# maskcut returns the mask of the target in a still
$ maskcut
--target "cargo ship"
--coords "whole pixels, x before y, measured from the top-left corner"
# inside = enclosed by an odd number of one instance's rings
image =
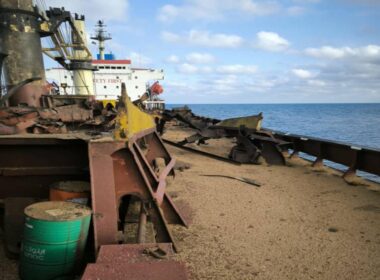
[[[265,127],[265,114],[222,120],[195,115],[187,106],[152,114],[139,106],[141,102],[132,102],[128,95],[126,82],[120,83],[120,97],[113,106],[105,106],[102,100],[97,100],[93,86],[94,65],[83,35],[85,19],[62,8],[43,9],[31,0],[1,0],[0,5],[0,62],[4,86],[0,100],[0,278],[29,280],[76,279],[90,280],[127,279],[181,280],[194,279],[377,279],[380,274],[380,195],[380,185],[356,176],[357,170],[380,175],[380,150],[302,135],[274,131]],[[59,95],[46,80],[43,54],[51,56],[73,75],[75,93]],[[345,165],[345,172],[336,171],[324,165],[325,160]],[[54,47],[43,47],[40,40],[46,37],[51,38]],[[70,30],[70,43],[64,40],[65,22]],[[313,163],[300,158],[301,152],[313,156]]]
[[[97,41],[99,53],[96,60],[92,60],[93,70],[94,70],[93,79],[94,86],[93,89],[96,99],[106,103],[109,102],[114,104],[116,100],[120,97],[121,83],[125,83],[129,97],[134,101],[140,98],[150,89],[153,84],[158,85],[158,81],[164,80],[164,69],[138,68],[132,66],[132,61],[128,59],[117,59],[114,53],[105,53],[105,42],[112,39],[111,35],[106,31],[106,27],[103,21],[98,21],[96,28],[96,33],[91,38],[93,42]],[[71,95],[75,94],[76,87],[74,84],[74,77],[71,71],[59,66],[58,68],[50,68],[46,69],[47,80],[51,83],[57,93],[61,95]],[[164,92],[161,85],[161,90],[154,95],[149,100],[144,101],[150,107],[164,107],[164,100],[158,98],[158,94]],[[88,89],[85,86],[83,90]]]

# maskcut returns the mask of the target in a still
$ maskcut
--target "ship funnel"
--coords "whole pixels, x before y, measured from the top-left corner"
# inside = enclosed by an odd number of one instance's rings
[[[40,98],[45,92],[44,86],[46,82],[45,77],[40,36],[39,17],[34,8],[32,0],[0,0],[0,53],[2,53],[3,67],[4,75],[5,79],[4,83],[8,91],[21,85],[26,84],[13,92],[12,96],[9,96],[9,106],[15,106],[22,104],[35,107],[41,107]],[[5,53],[7,55],[4,59]]]

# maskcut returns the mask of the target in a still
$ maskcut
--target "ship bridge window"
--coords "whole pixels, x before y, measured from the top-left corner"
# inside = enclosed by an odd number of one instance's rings
[[[123,68],[122,66],[122,69],[126,69],[125,65]]]
[[[114,66],[112,66],[111,69],[116,69],[116,67]]]
[[[106,66],[105,69],[110,69],[110,66]]]
[[[99,69],[104,69],[104,66],[99,66]]]
[[[120,66],[118,66],[117,69],[122,69],[122,67]]]

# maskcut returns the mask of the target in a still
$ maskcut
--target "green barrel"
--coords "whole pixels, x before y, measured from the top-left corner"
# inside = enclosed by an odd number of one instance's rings
[[[22,252],[20,258],[20,265],[19,270],[21,279],[30,280],[36,279],[40,280],[61,278],[72,275],[83,257],[91,216],[91,210],[87,207],[83,205],[69,202],[55,201],[37,203],[29,206],[25,210],[25,218],[24,233],[22,245]]]

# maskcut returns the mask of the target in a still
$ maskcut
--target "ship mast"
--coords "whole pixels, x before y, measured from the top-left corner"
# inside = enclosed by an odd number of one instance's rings
[[[105,41],[113,39],[112,38],[110,34],[111,33],[107,33],[105,28],[106,26],[102,20],[99,20],[96,26],[96,33],[90,38],[93,40],[98,41],[98,45],[99,51],[100,60],[104,60],[105,58]]]

